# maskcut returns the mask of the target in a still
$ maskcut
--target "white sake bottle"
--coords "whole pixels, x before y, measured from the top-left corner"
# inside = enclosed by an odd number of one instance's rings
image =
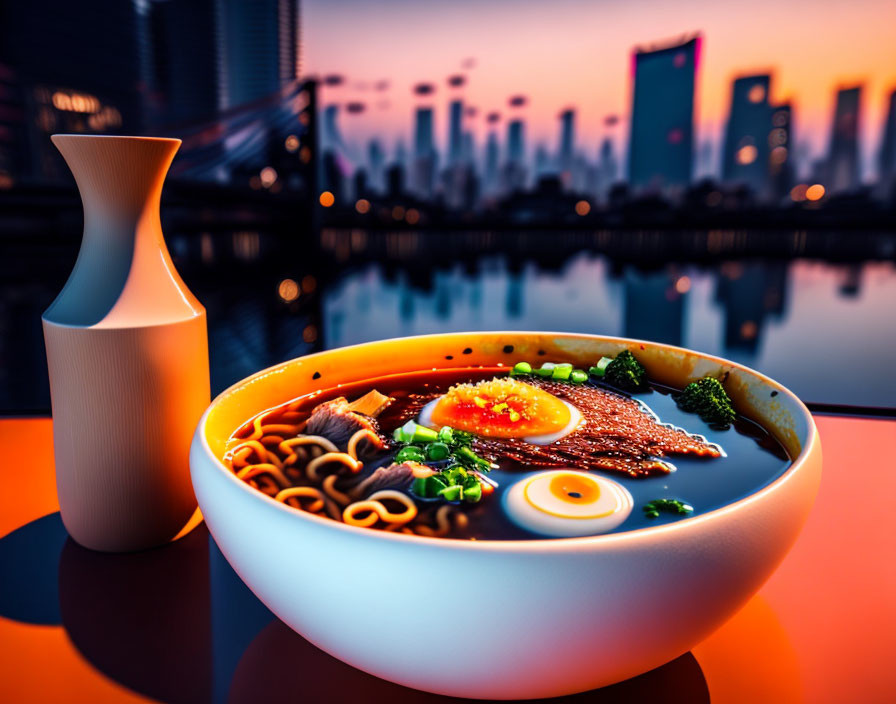
[[[84,234],[77,262],[63,290],[43,315],[52,402],[57,487],[62,520],[72,538],[85,547],[105,551],[132,551],[166,543],[179,533],[196,508],[188,466],[189,447],[195,426],[210,400],[206,311],[189,291],[175,269],[164,242],[158,213],[163,182],[181,140],[114,136],[53,135],[53,141],[74,173],[84,207]]]

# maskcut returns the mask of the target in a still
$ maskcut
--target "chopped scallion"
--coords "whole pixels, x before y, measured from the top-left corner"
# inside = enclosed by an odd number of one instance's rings
[[[602,357],[597,363],[596,365],[589,368],[589,374],[599,377],[603,377],[605,373],[607,367],[613,360],[613,358],[607,357]]]
[[[519,362],[514,365],[510,375],[527,375],[532,373],[532,366],[527,362]]]

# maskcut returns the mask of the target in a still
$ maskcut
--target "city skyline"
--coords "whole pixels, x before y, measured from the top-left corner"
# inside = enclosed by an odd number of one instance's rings
[[[395,141],[409,133],[414,107],[422,101],[410,89],[419,82],[431,82],[437,88],[425,101],[437,108],[434,129],[439,150],[443,152],[448,132],[447,105],[451,96],[446,77],[464,71],[470,77],[462,91],[467,104],[477,107],[477,116],[469,121],[480,151],[487,137],[484,115],[496,111],[508,116],[507,98],[516,93],[526,95],[527,143],[531,154],[539,144],[555,149],[557,116],[566,108],[577,108],[578,147],[593,158],[606,134],[613,134],[618,152],[626,153],[631,102],[631,63],[634,49],[669,43],[698,32],[703,36],[695,102],[695,150],[712,149],[709,160],[696,153],[695,177],[721,174],[721,152],[734,78],[756,74],[772,75],[771,103],[792,105],[798,148],[807,166],[826,153],[837,88],[863,84],[860,132],[862,177],[866,180],[875,175],[889,92],[896,86],[896,44],[889,40],[886,17],[896,18],[894,7],[874,0],[859,0],[846,10],[831,3],[753,3],[748,14],[706,2],[672,7],[653,2],[584,4],[571,2],[554,4],[490,2],[473,7],[465,1],[426,9],[402,2],[378,3],[375,8],[352,2],[322,3],[316,0],[302,4],[306,32],[303,64],[307,74],[345,76],[343,85],[323,90],[322,103],[360,101],[368,107],[342,128],[349,144],[363,145],[369,137],[379,136],[391,151]],[[620,126],[608,129],[603,123],[608,114],[620,117]],[[389,90],[374,90],[376,84],[388,79]],[[394,42],[395,31],[401,31],[401,43]]]

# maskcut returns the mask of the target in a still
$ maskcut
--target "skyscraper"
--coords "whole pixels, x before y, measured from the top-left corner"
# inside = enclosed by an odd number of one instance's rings
[[[681,44],[650,50],[636,49],[633,55],[634,86],[631,119],[628,166],[630,183],[637,188],[684,187],[690,182],[692,170],[694,130],[693,125],[693,108],[695,83],[701,39],[697,36]]]
[[[187,3],[172,1],[146,3],[141,16],[144,60],[148,97],[147,115],[152,131],[162,133],[215,120],[219,110],[219,89],[220,81],[215,30],[215,0],[195,0]]]
[[[599,155],[599,186],[602,196],[606,194],[609,189],[618,178],[618,162],[614,153],[613,142],[610,137],[605,137],[601,145]]]
[[[298,63],[299,17],[298,0],[216,0],[218,22],[219,56],[222,77],[220,103],[225,108],[242,105],[275,94],[286,84],[299,78]]]
[[[462,126],[463,112],[463,103],[459,98],[450,102],[449,109],[448,159],[449,165],[454,165],[461,161],[463,156],[463,130]]]
[[[503,185],[506,190],[515,190],[523,187],[525,180],[525,145],[524,122],[520,119],[514,119],[508,122],[507,133],[507,157],[503,169]]]
[[[417,107],[415,117],[414,148],[412,171],[412,188],[419,197],[427,199],[431,197],[433,193],[435,170],[435,152],[433,140],[433,109],[429,107]]]
[[[828,157],[825,169],[825,180],[823,184],[829,193],[851,190],[860,185],[858,142],[858,127],[861,92],[861,86],[838,90],[832,127]]]
[[[368,141],[368,163],[370,175],[370,186],[376,190],[382,191],[384,187],[384,177],[385,155],[381,144],[379,140],[375,138]]]
[[[564,185],[568,186],[573,163],[575,144],[574,124],[575,122],[575,111],[571,109],[566,109],[560,115],[561,129],[558,150],[557,163]]]
[[[524,137],[524,123],[519,118],[508,122],[507,141],[507,161],[510,163],[522,164],[525,156]]]
[[[879,180],[888,188],[896,179],[896,89],[890,93],[879,156]]]
[[[500,153],[500,149],[497,132],[492,129],[488,134],[485,148],[484,169],[484,189],[488,194],[495,189],[498,180]]]
[[[725,135],[722,166],[722,179],[728,183],[748,185],[758,196],[765,196],[768,191],[770,146],[767,139],[771,125],[771,114],[769,105],[770,75],[763,74],[738,78],[732,84],[730,109]]]

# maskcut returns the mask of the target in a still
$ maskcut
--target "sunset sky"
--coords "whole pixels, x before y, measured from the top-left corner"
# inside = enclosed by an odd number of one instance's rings
[[[630,59],[632,49],[700,32],[704,40],[696,105],[699,144],[711,140],[717,149],[728,107],[731,80],[739,75],[773,70],[772,100],[793,100],[797,144],[804,143],[813,159],[826,149],[836,87],[860,83],[864,84],[861,124],[866,175],[870,174],[880,139],[885,97],[896,87],[896,3],[892,0],[786,0],[753,0],[749,2],[645,0],[555,1],[461,0],[453,2],[330,0],[309,0],[302,4],[303,71],[308,74],[344,74],[346,86],[324,91],[322,103],[362,100],[368,105],[364,114],[343,117],[342,132],[357,143],[375,134],[384,138],[391,153],[396,137],[409,137],[415,100],[410,86],[421,81],[436,82],[437,136],[443,141],[447,132],[446,103],[451,93],[445,78],[460,71],[469,75],[464,98],[480,112],[470,125],[479,136],[484,133],[482,115],[494,109],[508,115],[507,97],[525,93],[530,102],[523,112],[527,121],[529,149],[543,141],[553,153],[558,141],[558,114],[564,107],[578,108],[578,144],[593,158],[605,129],[602,118],[612,113],[623,118],[615,132],[621,147],[625,140],[630,102]],[[387,91],[375,92],[372,84],[387,78],[391,85]],[[474,57],[476,67],[463,72],[462,61]]]

